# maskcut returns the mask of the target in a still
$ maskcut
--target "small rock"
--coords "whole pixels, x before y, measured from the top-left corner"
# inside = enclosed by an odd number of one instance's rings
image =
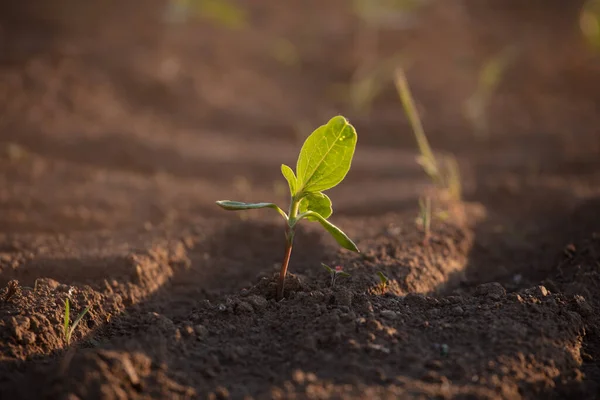
[[[589,316],[593,314],[593,309],[591,305],[587,302],[583,296],[579,295],[575,295],[574,298],[575,301],[577,306],[577,311],[580,315],[585,316]]]
[[[198,339],[200,340],[208,336],[209,335],[209,331],[208,330],[204,325],[199,324],[194,327],[194,330],[196,334]]]
[[[549,293],[545,286],[540,285],[533,288],[527,289],[525,292],[530,295],[534,297],[546,297]]]
[[[381,311],[381,316],[385,318],[390,320],[394,320],[397,319],[397,314],[395,311],[389,310],[385,310]]]
[[[454,306],[452,309],[452,313],[456,315],[462,315],[464,312],[463,308],[459,306]]]
[[[523,299],[519,294],[515,293],[510,293],[507,297],[511,300],[515,302],[522,303],[523,303]]]
[[[239,315],[239,313],[248,314],[252,314],[254,311],[253,307],[247,302],[243,301],[241,301],[237,303],[237,305],[236,310]]]
[[[476,296],[485,296],[490,298],[494,300],[498,300],[506,295],[506,291],[500,283],[496,282],[490,282],[492,283],[487,283],[477,286],[475,293]]]
[[[49,278],[38,278],[35,283],[36,288],[43,288],[41,287],[47,288],[51,290],[57,289],[59,287],[60,283],[57,281],[53,279]]]
[[[305,373],[301,370],[297,369],[293,371],[292,375],[292,379],[295,383],[300,385],[304,384],[304,383],[306,379]]]
[[[193,327],[190,325],[185,325],[182,330],[184,335],[188,337],[194,335],[195,332]]]
[[[257,310],[262,310],[266,308],[268,304],[267,300],[263,297],[258,295],[250,295],[252,296],[248,296],[247,301]]]
[[[372,350],[381,352],[387,354],[391,353],[390,352],[389,348],[386,347],[382,345],[373,343],[369,343],[366,347]]]

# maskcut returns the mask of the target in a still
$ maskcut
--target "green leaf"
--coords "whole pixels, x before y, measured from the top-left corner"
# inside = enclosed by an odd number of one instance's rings
[[[64,323],[63,329],[65,338],[67,338],[69,333],[70,310],[70,308],[69,299],[67,298],[65,301]]]
[[[358,248],[352,241],[344,232],[321,216],[321,215],[313,211],[308,211],[308,212],[301,214],[301,218],[313,217],[318,220],[321,224],[333,237],[338,243],[338,244],[347,249],[352,251],[359,252]]]
[[[288,218],[286,213],[276,205],[273,203],[248,203],[235,201],[225,200],[221,200],[216,202],[219,206],[226,210],[235,211],[266,208],[271,208],[276,210],[287,220]]]
[[[350,277],[352,276],[348,273],[343,271],[338,271],[340,272],[336,272],[337,275],[341,277]]]
[[[357,142],[357,135],[353,126],[342,116],[336,116],[326,124],[316,129],[306,140],[300,152],[296,168],[297,178],[297,192],[319,192],[332,188],[341,182],[349,171]]]
[[[378,271],[377,274],[380,280],[380,283],[384,285],[387,285],[388,281],[388,279],[382,271]]]
[[[290,189],[291,196],[294,196],[296,193],[297,184],[297,180],[295,175],[292,169],[288,166],[282,163],[281,167],[281,171],[283,175],[287,181]]]
[[[69,335],[70,337],[82,319],[90,309],[91,307],[91,305],[89,305],[82,311],[74,322],[70,330]]]
[[[331,201],[329,197],[322,193],[317,192],[315,193],[311,193],[302,198],[299,209],[300,213],[304,213],[308,211],[313,211],[317,213],[321,216],[326,219],[330,217],[333,211]],[[307,219],[311,221],[318,221],[313,217],[308,215]]]
[[[327,265],[323,263],[320,264],[331,274],[335,274],[335,270],[330,267]]]

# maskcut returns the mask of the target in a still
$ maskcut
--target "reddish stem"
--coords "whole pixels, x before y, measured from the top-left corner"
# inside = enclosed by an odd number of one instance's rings
[[[286,234],[286,248],[280,272],[279,280],[277,290],[277,301],[283,299],[285,278],[287,273],[288,266],[291,255],[293,244],[293,232],[289,231]]]

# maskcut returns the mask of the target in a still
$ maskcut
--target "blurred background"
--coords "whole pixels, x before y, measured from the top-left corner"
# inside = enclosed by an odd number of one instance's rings
[[[354,203],[341,204],[341,211],[358,212],[367,195],[396,204],[406,187],[418,184],[408,176],[414,171],[415,139],[393,84],[394,70],[404,67],[430,142],[436,150],[455,154],[461,166],[467,192],[477,185],[477,171],[581,171],[589,169],[600,153],[600,0],[333,0],[325,1],[303,0],[195,0],[95,1],[56,0],[0,3],[0,141],[4,162],[2,205],[12,212],[0,217],[6,229],[115,227],[138,217],[140,223],[153,223],[189,212],[210,215],[214,199],[237,196],[239,200],[264,200],[263,195],[285,196],[285,183],[279,175],[279,163],[293,164],[303,139],[336,113],[347,116],[360,133],[356,172],[351,173],[347,197],[356,196]],[[18,158],[32,161],[27,167],[13,165]]]

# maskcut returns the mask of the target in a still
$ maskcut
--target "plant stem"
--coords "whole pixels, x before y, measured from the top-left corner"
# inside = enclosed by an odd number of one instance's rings
[[[294,197],[292,197],[289,212],[289,219],[286,225],[286,247],[280,271],[279,280],[277,290],[277,301],[283,299],[285,279],[293,246],[294,231],[300,203],[301,202]]]
[[[286,231],[286,247],[283,262],[282,262],[277,290],[277,301],[281,300],[283,297],[285,279],[287,272],[288,267],[293,245],[293,234],[294,236],[293,228],[288,227]]]

